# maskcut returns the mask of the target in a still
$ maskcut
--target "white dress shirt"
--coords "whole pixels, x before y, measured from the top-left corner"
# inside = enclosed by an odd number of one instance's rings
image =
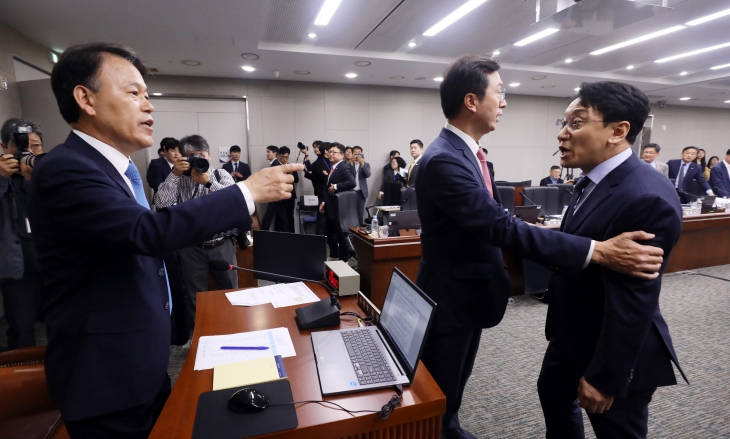
[[[95,149],[101,153],[114,167],[119,173],[129,187],[132,194],[135,195],[131,182],[125,174],[131,160],[130,158],[126,156],[118,150],[109,145],[78,130],[73,130],[73,132]],[[241,191],[245,199],[249,214],[252,215],[255,211],[255,205],[251,194],[247,187],[240,181],[237,185]]]
[[[657,169],[656,160],[652,160],[654,161],[647,163],[655,169]]]
[[[728,178],[730,178],[730,163],[726,162],[728,161],[723,160],[722,163],[725,167],[726,171],[728,174]],[[717,166],[716,164],[715,166]]]

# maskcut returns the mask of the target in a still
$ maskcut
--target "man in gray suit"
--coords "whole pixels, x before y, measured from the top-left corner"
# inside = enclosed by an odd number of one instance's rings
[[[669,178],[669,172],[668,165],[657,160],[656,159],[660,152],[661,148],[658,144],[654,143],[647,143],[643,148],[642,152],[642,156],[643,160],[658,171],[662,173],[665,177]]]
[[[356,185],[354,189],[357,195],[356,199],[357,203],[357,216],[361,225],[363,224],[363,217],[365,202],[369,196],[367,180],[371,175],[370,164],[364,161],[364,156],[362,147],[358,146],[354,146],[352,149],[355,160],[354,164],[351,165],[355,176]]]

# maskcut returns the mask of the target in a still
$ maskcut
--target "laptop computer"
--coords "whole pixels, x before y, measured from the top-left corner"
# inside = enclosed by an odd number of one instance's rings
[[[421,355],[425,340],[435,311],[436,303],[411,281],[399,269],[394,268],[379,321],[376,326],[370,326],[339,330],[314,332],[311,335],[322,395],[333,395],[388,387],[398,384],[411,384]]]
[[[537,222],[538,217],[540,213],[541,207],[540,205],[533,205],[529,206],[514,206],[514,216],[521,219],[526,222],[533,224]]]
[[[389,232],[393,233],[400,230],[407,229],[417,229],[421,227],[420,219],[417,210],[401,210],[403,211],[388,212],[386,221],[384,225],[388,224]]]
[[[703,196],[702,201],[701,212],[708,212],[712,211],[712,206],[715,204],[716,196]]]

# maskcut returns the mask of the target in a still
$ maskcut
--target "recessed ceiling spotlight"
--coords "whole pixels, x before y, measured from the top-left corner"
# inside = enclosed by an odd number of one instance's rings
[[[730,64],[722,64],[724,65],[720,65],[709,68],[712,70],[716,70],[725,68],[730,67]]]
[[[417,45],[418,44],[414,42],[410,42],[409,41],[408,46],[412,48],[412,47],[416,47]]]
[[[576,87],[575,89],[574,87],[574,92],[576,92],[576,93],[580,91],[580,87]]]
[[[550,35],[559,31],[559,29],[555,28],[548,28],[515,43],[514,45],[519,47],[524,46],[542,38],[546,37]]]
[[[515,83],[510,83],[509,86],[512,87],[517,87],[521,84],[517,82],[513,82]]]
[[[403,76],[391,76],[390,79],[398,80],[405,79],[405,77]]]
[[[487,0],[469,0],[433,26],[423,33],[424,36],[433,36],[441,31],[461,18],[486,1]]]
[[[413,79],[418,80],[424,80],[427,78],[425,77],[416,77]]]
[[[358,76],[356,73],[348,73],[344,75],[348,78],[354,78]]]
[[[654,61],[656,63],[662,63],[682,58],[715,50],[723,48],[730,46],[730,42],[725,43],[700,49],[668,57],[664,58]]]
[[[326,0],[319,12],[315,20],[314,24],[323,26],[327,25],[334,14],[342,0]]]
[[[690,72],[684,71],[683,70],[680,74],[680,76],[684,76],[688,74]]]
[[[569,63],[568,64],[573,62],[573,59],[571,58],[567,58],[566,60],[565,58],[565,63]]]
[[[240,55],[243,59],[250,60],[257,60],[261,57],[259,55],[252,53],[244,53]]]
[[[436,77],[432,79],[437,82],[441,82],[443,81],[443,77]]]
[[[247,72],[252,72],[256,69],[250,66],[242,66],[242,69]]]
[[[194,60],[186,60],[182,61],[182,64],[189,66],[200,66],[201,64],[201,62]]]
[[[629,65],[625,68],[628,70],[632,70],[634,69],[634,65]]]
[[[701,18],[690,21],[684,24],[691,26],[697,25],[708,21],[728,15],[730,15],[730,9],[726,9],[728,10],[721,11]]]
[[[151,94],[153,94],[153,96],[162,96],[162,93],[156,92]]]
[[[310,74],[310,71],[302,70],[298,70],[293,72],[296,74],[301,75],[306,75]]]
[[[361,67],[370,66],[371,64],[371,62],[369,61],[356,61],[354,64],[357,66]]]
[[[552,88],[556,87],[554,86],[556,85],[542,85],[541,88],[547,89]]]
[[[685,101],[690,100],[693,98],[689,97],[683,97],[678,99],[681,101]]]
[[[494,50],[496,51],[493,51],[492,55],[495,56],[497,56],[501,54],[502,53],[498,50]]]
[[[530,78],[533,80],[542,80],[547,78],[547,76],[545,75],[537,75],[539,76],[534,76]]]
[[[317,34],[313,33],[309,33],[308,36],[309,38],[313,38],[312,39],[317,37]]]

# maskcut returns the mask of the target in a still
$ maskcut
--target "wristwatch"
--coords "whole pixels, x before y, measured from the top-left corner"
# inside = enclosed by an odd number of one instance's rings
[[[212,181],[209,180],[204,186],[204,187],[209,189],[209,187],[210,189],[212,185]]]

